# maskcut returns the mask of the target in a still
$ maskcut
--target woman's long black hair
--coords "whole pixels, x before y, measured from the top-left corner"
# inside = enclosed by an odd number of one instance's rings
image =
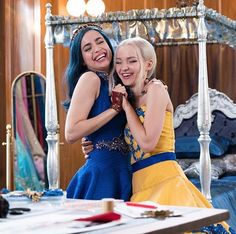
[[[63,103],[64,109],[68,110],[75,87],[81,75],[87,71],[88,70],[86,65],[84,62],[81,49],[81,42],[86,32],[91,31],[89,30],[94,30],[101,34],[111,50],[112,54],[112,59],[110,67],[110,71],[112,69],[113,65],[114,52],[113,49],[112,45],[107,35],[100,29],[96,27],[92,26],[87,26],[79,30],[72,40],[70,46],[70,52],[69,63],[66,70],[65,75],[65,80],[67,87],[67,98]]]

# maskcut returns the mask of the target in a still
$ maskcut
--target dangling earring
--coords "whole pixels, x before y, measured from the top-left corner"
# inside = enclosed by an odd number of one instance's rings
[[[144,82],[145,86],[149,81],[149,79],[147,77]]]

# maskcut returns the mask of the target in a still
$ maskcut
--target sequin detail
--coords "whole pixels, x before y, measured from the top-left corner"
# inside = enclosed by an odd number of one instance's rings
[[[107,81],[109,81],[109,75],[105,72],[96,72],[96,74],[104,80]]]
[[[97,149],[101,149],[104,148],[110,150],[108,151],[115,150],[120,151],[121,153],[125,155],[129,152],[129,148],[125,141],[123,137],[116,137],[114,138],[110,141],[103,141],[105,140],[100,141],[95,145]]]

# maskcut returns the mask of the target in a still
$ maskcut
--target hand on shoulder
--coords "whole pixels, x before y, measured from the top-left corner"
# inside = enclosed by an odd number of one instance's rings
[[[154,79],[154,80],[149,82],[146,88],[147,96],[147,97],[149,101],[147,102],[150,102],[150,100],[157,100],[154,102],[158,103],[158,106],[160,106],[160,103],[168,109],[166,110],[170,110],[170,112],[173,108],[172,107],[172,103],[168,92],[166,87],[161,80]]]
[[[146,82],[144,89],[145,92],[147,92],[150,86],[151,87],[156,86],[162,89],[167,90],[168,88],[168,86],[161,80],[154,78],[151,80],[146,79],[145,84]]]

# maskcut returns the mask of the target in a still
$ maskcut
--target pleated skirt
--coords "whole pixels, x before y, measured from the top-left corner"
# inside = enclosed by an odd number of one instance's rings
[[[73,177],[70,182],[67,188],[67,198],[84,199],[97,200],[107,198],[121,199],[126,201],[130,200],[131,192],[131,186],[132,182],[131,169],[129,159],[127,155],[123,155],[118,151],[110,151],[105,149],[97,150],[95,149],[90,155],[86,162],[77,172]]]

